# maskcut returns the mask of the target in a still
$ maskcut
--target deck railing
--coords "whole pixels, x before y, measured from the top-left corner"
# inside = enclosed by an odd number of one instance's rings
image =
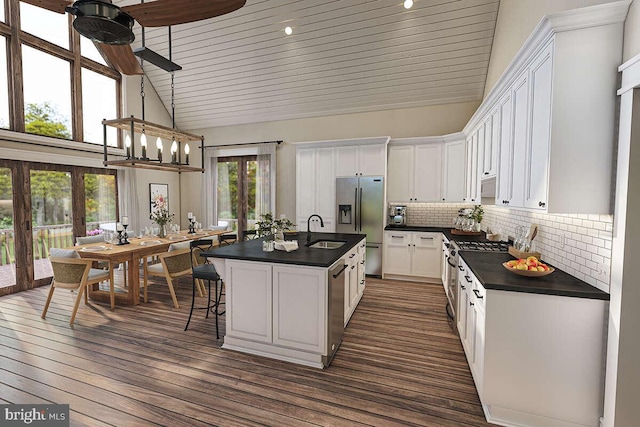
[[[73,246],[75,243],[71,224],[59,224],[61,225],[39,226],[33,228],[33,249],[34,259],[45,259],[49,257],[49,252],[50,248],[61,248]],[[15,235],[13,229],[0,229],[0,265],[14,264],[15,260]],[[100,223],[94,222],[87,224],[87,230],[99,229]]]

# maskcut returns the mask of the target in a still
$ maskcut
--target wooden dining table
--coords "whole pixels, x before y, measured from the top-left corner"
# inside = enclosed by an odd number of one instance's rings
[[[195,233],[184,231],[169,234],[163,238],[151,236],[129,238],[129,244],[122,245],[107,243],[95,243],[76,246],[69,248],[77,251],[81,258],[88,258],[100,261],[106,261],[111,264],[120,263],[126,263],[128,293],[115,292],[115,303],[122,305],[138,305],[140,301],[140,260],[152,256],[166,252],[171,244],[199,239],[203,239],[233,232],[226,230],[203,230]],[[93,300],[107,302],[111,301],[109,291],[99,289],[97,286],[89,290],[89,297]]]

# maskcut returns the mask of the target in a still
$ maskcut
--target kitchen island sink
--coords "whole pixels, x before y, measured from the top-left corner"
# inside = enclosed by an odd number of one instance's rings
[[[341,247],[345,245],[346,242],[342,241],[334,241],[320,240],[322,241],[317,241],[309,244],[307,245],[311,248],[326,249],[336,249]]]

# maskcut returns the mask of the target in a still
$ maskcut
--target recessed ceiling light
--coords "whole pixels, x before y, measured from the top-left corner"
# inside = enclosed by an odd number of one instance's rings
[[[284,29],[285,34],[287,35],[291,35],[293,32],[292,28],[288,26]]]
[[[413,5],[413,0],[405,0],[404,3],[405,10],[406,9],[410,9]]]

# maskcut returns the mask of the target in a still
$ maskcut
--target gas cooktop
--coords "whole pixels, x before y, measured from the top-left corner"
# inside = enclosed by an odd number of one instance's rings
[[[459,250],[470,251],[476,251],[499,252],[508,252],[508,243],[504,242],[495,242],[461,241],[456,240],[455,243]]]

